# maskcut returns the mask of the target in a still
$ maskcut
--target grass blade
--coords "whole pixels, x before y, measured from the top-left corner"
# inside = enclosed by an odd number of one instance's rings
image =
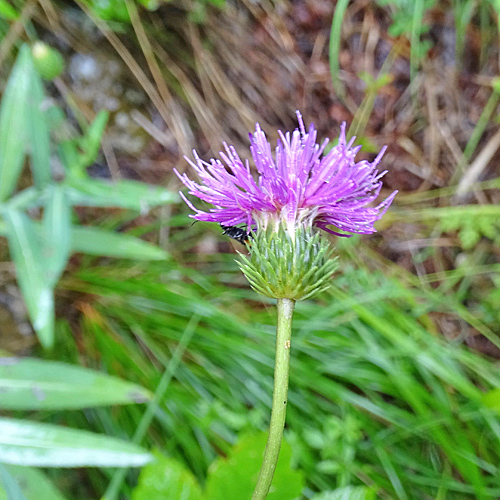
[[[61,186],[56,185],[51,188],[51,194],[47,200],[43,222],[43,252],[45,264],[45,274],[51,287],[55,286],[67,263],[69,257],[71,246],[71,207],[69,203],[67,195]]]
[[[25,126],[27,130],[28,140],[28,145],[30,153],[32,170],[34,182],[37,188],[43,188],[51,179],[50,150],[50,140],[49,125],[42,108],[45,99],[45,95],[41,78],[35,69],[32,60],[30,51],[29,60],[29,86],[28,95],[26,101],[26,119]]]
[[[27,500],[22,491],[20,487],[16,481],[4,466],[0,463],[0,476],[6,495],[7,500]]]
[[[135,445],[103,435],[42,423],[37,423],[14,419],[0,418],[0,455],[4,463],[45,467],[82,467],[87,466],[110,467],[141,466],[152,460],[152,456],[144,450]]]
[[[12,259],[16,267],[17,279],[24,298],[31,321],[39,339],[43,346],[49,348],[53,345],[54,306],[53,291],[44,274],[43,257],[40,252],[41,246],[36,227],[29,217],[23,213],[12,209],[7,209],[4,213],[4,217],[7,227],[7,238]]]
[[[168,254],[162,249],[144,241],[129,235],[116,233],[97,228],[89,227],[73,227],[71,230],[71,247],[74,252],[80,252],[93,255],[135,259],[138,260],[162,260],[167,258]]]
[[[9,465],[3,466],[21,487],[22,491],[25,496],[26,500],[65,500],[65,498],[53,484],[45,475],[43,472],[34,468],[28,467]],[[0,490],[0,500],[8,500],[7,496],[3,495]]]
[[[29,46],[25,45],[21,49],[7,84],[2,100],[0,111],[0,201],[6,200],[12,193],[15,188],[21,172],[25,156],[25,144],[27,139],[26,126],[29,120],[27,105],[31,85],[30,80],[33,70]]]
[[[0,403],[0,408],[11,410],[39,410],[76,409],[108,405],[141,403],[150,399],[151,393],[139,386],[99,372],[84,368],[61,363],[34,359],[0,358],[0,392],[2,396]]]
[[[125,180],[117,182],[109,182],[92,179],[85,179],[79,178],[67,180],[68,191],[72,205],[86,206],[117,207],[141,211],[142,213],[146,212],[152,207],[164,204],[177,202],[179,198],[177,194],[164,188],[149,185],[134,181]]]

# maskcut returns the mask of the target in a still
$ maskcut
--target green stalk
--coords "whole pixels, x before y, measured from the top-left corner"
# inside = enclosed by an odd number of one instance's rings
[[[341,28],[344,15],[349,3],[349,0],[340,0],[336,5],[332,21],[329,45],[329,62],[332,81],[333,82],[336,93],[343,101],[346,93],[344,84],[340,78],[340,71],[339,60],[341,36]]]
[[[276,352],[272,409],[268,440],[265,449],[263,463],[259,475],[256,487],[251,500],[264,500],[269,492],[277,462],[281,445],[285,421],[288,389],[291,331],[292,320],[295,300],[282,298],[277,300],[277,327]]]

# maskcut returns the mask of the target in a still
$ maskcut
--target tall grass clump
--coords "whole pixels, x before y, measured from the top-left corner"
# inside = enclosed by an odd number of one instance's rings
[[[309,493],[366,484],[384,498],[496,498],[500,492],[498,478],[498,389],[500,381],[495,363],[427,331],[431,317],[427,313],[441,307],[432,296],[404,286],[396,280],[347,266],[333,288],[321,296],[319,302],[307,301],[297,304],[294,321],[294,355],[291,361],[289,406],[285,440],[292,444],[294,462],[306,474]],[[153,388],[194,314],[200,321],[159,407],[147,440],[191,469],[202,484],[210,464],[221,450],[226,453],[241,433],[265,428],[266,416],[271,406],[275,312],[265,303],[248,302],[246,291],[234,287],[229,294],[216,274],[203,274],[171,264],[137,268],[126,277],[113,265],[84,270],[63,284],[67,287],[101,297],[92,301],[80,325],[90,351],[99,352],[99,364],[112,372],[117,359],[132,379]],[[121,410],[112,423],[117,434],[129,433],[137,424],[140,413]],[[236,278],[228,261],[213,257],[214,270],[223,262],[227,276]],[[101,426],[110,420],[101,414]],[[135,346],[137,339],[143,347],[138,351]],[[181,279],[173,284],[173,275]]]

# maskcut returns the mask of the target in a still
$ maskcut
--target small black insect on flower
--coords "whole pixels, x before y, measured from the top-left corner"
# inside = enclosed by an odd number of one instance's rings
[[[252,236],[244,229],[236,226],[227,226],[220,224],[223,231],[223,235],[226,235],[233,239],[234,239],[243,244],[247,244]]]

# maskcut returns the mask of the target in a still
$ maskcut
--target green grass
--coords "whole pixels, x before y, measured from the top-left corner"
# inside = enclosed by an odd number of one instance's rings
[[[434,293],[403,286],[400,281],[345,264],[331,291],[322,295],[319,301],[298,303],[293,332],[289,404],[286,437],[293,446],[297,466],[305,471],[311,492],[364,483],[378,488],[380,498],[403,499],[491,499],[500,497],[499,461],[500,430],[497,413],[483,404],[483,393],[500,385],[500,377],[495,363],[428,331],[432,321],[427,312],[444,308]],[[79,328],[87,359],[98,367],[154,390],[193,315],[200,320],[155,416],[144,444],[157,447],[191,467],[201,484],[215,455],[226,452],[244,431],[266,428],[272,393],[275,309],[271,301],[263,301],[244,287],[231,255],[211,255],[201,272],[181,267],[177,262],[127,265],[116,264],[85,268],[64,281],[64,288],[91,294]],[[139,422],[144,409],[136,407],[89,412],[93,426],[122,437],[131,437]],[[355,247],[346,243],[347,254]]]

